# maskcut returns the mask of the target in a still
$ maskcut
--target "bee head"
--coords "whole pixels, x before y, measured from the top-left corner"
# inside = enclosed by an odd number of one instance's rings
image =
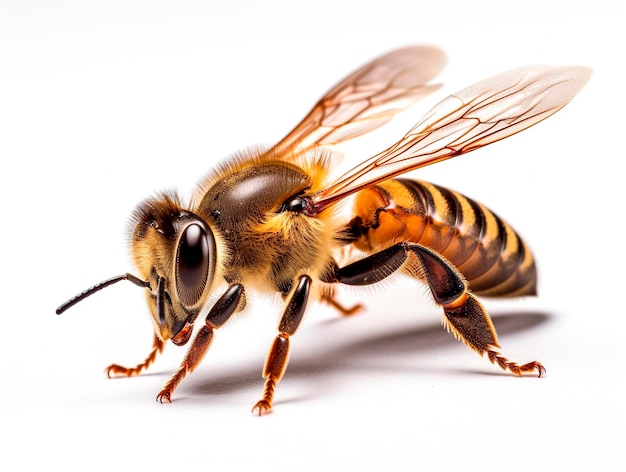
[[[147,282],[148,291],[146,295],[155,326],[155,330],[161,340],[166,341],[170,339],[176,344],[181,345],[186,343],[191,334],[193,323],[206,302],[215,276],[216,264],[216,244],[213,232],[201,218],[188,211],[184,210],[179,198],[173,193],[163,193],[141,203],[133,213],[132,222],[131,247],[133,258],[141,277]]]

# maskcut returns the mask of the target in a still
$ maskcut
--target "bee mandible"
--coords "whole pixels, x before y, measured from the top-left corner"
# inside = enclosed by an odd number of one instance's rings
[[[401,174],[469,152],[524,130],[556,112],[573,98],[592,75],[588,67],[525,66],[480,82],[442,100],[400,140],[336,179],[330,177],[339,160],[332,146],[379,128],[399,112],[440,87],[430,83],[446,62],[443,52],[432,46],[399,48],[368,63],[334,86],[290,133],[273,147],[246,149],[225,160],[201,180],[188,204],[174,192],[163,192],[142,202],[132,214],[131,246],[138,276],[129,273],[100,282],[58,307],[57,315],[99,290],[125,279],[144,289],[154,326],[153,349],[145,360],[134,367],[108,366],[107,375],[135,376],[150,366],[169,340],[180,346],[194,338],[181,365],[157,396],[157,400],[168,403],[181,380],[198,366],[211,344],[215,331],[244,309],[250,289],[279,294],[284,304],[275,339],[269,350],[263,372],[265,383],[262,397],[252,409],[260,415],[271,411],[276,386],[286,371],[291,343],[311,299],[330,303],[346,314],[352,312],[336,301],[333,288],[339,285],[372,285],[398,272],[426,284],[436,304],[443,309],[445,327],[477,353],[516,375],[533,372],[541,376],[546,370],[537,360],[519,365],[502,355],[493,323],[477,296],[518,296],[535,294],[537,277],[533,254],[511,226],[481,204],[454,191],[427,182],[397,178]],[[339,253],[347,248],[361,255],[357,260],[340,266]],[[353,195],[352,215],[340,212],[341,203]]]

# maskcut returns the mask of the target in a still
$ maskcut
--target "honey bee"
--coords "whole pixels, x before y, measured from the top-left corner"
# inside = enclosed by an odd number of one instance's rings
[[[169,402],[180,381],[198,366],[210,346],[215,331],[244,309],[249,289],[279,294],[284,304],[275,340],[269,350],[263,372],[264,392],[252,411],[260,416],[271,411],[276,386],[286,371],[292,338],[305,314],[309,299],[328,302],[346,315],[353,311],[337,302],[333,289],[337,284],[372,285],[397,272],[424,283],[443,312],[444,326],[474,351],[515,375],[546,372],[537,360],[519,365],[502,355],[493,323],[477,296],[505,297],[536,294],[537,273],[531,251],[510,225],[481,204],[454,191],[424,181],[397,179],[401,174],[469,152],[528,128],[559,110],[575,96],[592,75],[589,67],[521,67],[480,82],[442,100],[400,140],[336,179],[330,177],[339,160],[332,146],[379,128],[399,112],[440,87],[429,83],[446,63],[444,53],[431,46],[399,48],[368,63],[335,85],[288,135],[273,147],[248,149],[231,156],[200,181],[188,205],[175,192],[163,192],[140,203],[132,217],[132,255],[139,275],[124,274],[101,282],[64,303],[56,311],[58,315],[99,290],[126,279],[144,290],[154,325],[153,349],[145,360],[134,367],[108,366],[107,375],[135,376],[150,366],[169,339],[176,345],[186,345],[198,324],[193,341],[180,367],[156,397],[159,402]],[[339,255],[348,248],[361,256],[341,267]],[[353,196],[352,215],[339,211],[348,196]]]

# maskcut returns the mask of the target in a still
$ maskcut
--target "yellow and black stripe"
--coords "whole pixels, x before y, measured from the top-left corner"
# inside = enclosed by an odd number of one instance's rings
[[[357,193],[355,204],[355,220],[359,239],[354,243],[357,248],[372,253],[399,241],[418,243],[439,253],[456,267],[465,277],[474,293],[485,296],[514,296],[535,294],[537,277],[535,264],[531,251],[511,226],[483,205],[454,191],[427,182],[404,179],[393,179]]]

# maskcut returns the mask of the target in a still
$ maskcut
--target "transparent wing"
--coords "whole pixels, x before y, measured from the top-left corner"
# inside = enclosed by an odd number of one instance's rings
[[[335,184],[313,196],[313,204],[316,212],[357,191],[409,171],[466,153],[519,132],[550,116],[568,103],[586,83],[591,75],[591,68],[573,66],[565,67],[529,66],[509,71],[478,83],[446,98],[437,105],[397,143],[344,174]]]
[[[351,74],[327,92],[311,111],[291,132],[270,151],[273,155],[292,152],[299,153],[305,152],[317,147],[336,144],[369,132],[385,124],[396,114],[441,86],[439,85],[426,85],[442,68],[445,63],[445,56],[441,50],[428,46],[415,46],[395,50],[372,61]]]

